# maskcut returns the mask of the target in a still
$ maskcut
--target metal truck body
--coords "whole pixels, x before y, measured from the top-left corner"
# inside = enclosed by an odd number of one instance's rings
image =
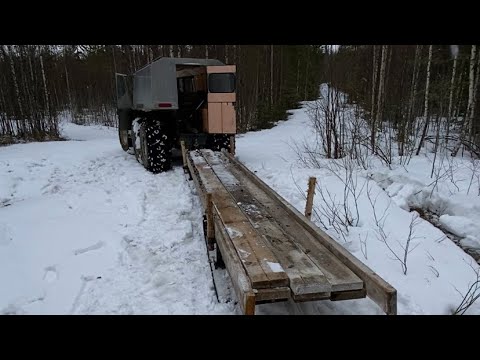
[[[119,138],[123,149],[134,153],[139,161],[151,172],[160,172],[168,170],[171,166],[171,150],[179,147],[182,140],[188,148],[210,148],[217,151],[223,148],[231,149],[236,131],[236,115],[235,111],[236,93],[236,65],[226,65],[214,59],[176,58],[159,58],[131,75],[116,74],[117,102],[119,121]]]

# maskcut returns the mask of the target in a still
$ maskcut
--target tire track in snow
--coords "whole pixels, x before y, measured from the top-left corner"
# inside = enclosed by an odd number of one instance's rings
[[[135,214],[140,219],[135,223],[122,229],[121,243],[124,253],[118,254],[118,266],[113,273],[106,274],[103,282],[96,282],[87,288],[84,281],[74,308],[77,313],[111,313],[160,314],[233,313],[233,304],[218,304],[216,300],[203,238],[202,215],[199,203],[195,201],[191,186],[187,181],[181,168],[176,168],[163,174],[155,175],[145,172],[143,168],[131,172],[142,180],[131,186],[131,178],[125,176],[124,183],[130,184],[130,190],[134,192],[137,198],[137,205],[128,209],[129,214],[135,209],[141,210]],[[88,296],[80,295],[88,291]]]

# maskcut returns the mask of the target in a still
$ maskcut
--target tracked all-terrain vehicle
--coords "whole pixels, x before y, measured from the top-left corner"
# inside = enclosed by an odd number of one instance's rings
[[[130,75],[116,73],[117,111],[119,119],[119,139],[123,150],[133,153],[138,161],[149,171],[157,173],[169,170],[172,165],[172,151],[180,148],[182,141],[187,149],[203,148],[218,151],[224,149],[233,151],[236,128],[236,114],[235,110],[236,94],[236,65],[226,65],[216,59],[174,58],[161,57]]]

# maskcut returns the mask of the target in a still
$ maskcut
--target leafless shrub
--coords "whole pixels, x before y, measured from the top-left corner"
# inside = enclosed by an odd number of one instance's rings
[[[476,300],[480,298],[480,272],[478,269],[474,269],[471,264],[469,264],[474,272],[476,277],[474,282],[470,285],[466,293],[463,295],[456,289],[462,297],[462,300],[455,310],[453,311],[453,315],[461,315],[465,314],[468,309],[476,302]]]
[[[326,169],[340,181],[344,185],[343,196],[343,206],[345,214],[350,214],[351,222],[348,226],[358,226],[360,217],[358,205],[358,201],[364,190],[367,181],[362,179],[360,180],[363,184],[360,186],[358,174],[356,170],[356,165],[352,159],[347,157],[345,157],[337,161],[331,161],[326,164]],[[352,213],[350,201],[351,197],[353,200],[353,205],[355,213],[355,217],[351,216]]]
[[[361,251],[365,258],[366,259],[368,260],[367,251],[367,245],[368,231],[363,240],[362,239],[359,233],[360,247]]]
[[[289,144],[290,148],[294,151],[297,156],[297,161],[305,167],[308,168],[321,168],[322,164],[321,160],[324,159],[324,154],[322,150],[318,140],[311,144],[305,140],[301,142],[296,142],[291,145]]]
[[[340,159],[325,162],[324,167],[331,174],[337,178],[343,185],[343,195],[338,200],[336,195],[332,195],[328,188],[322,185],[321,180],[317,181],[316,192],[321,199],[320,205],[314,206],[314,209],[319,216],[318,217],[323,226],[327,228],[333,228],[337,234],[341,235],[343,239],[348,235],[350,227],[358,226],[360,217],[359,206],[359,199],[363,192],[367,182],[358,176],[357,169],[355,162],[347,156]],[[292,177],[297,188],[305,200],[306,198],[304,191],[295,181],[292,173]],[[324,223],[328,221],[328,227]]]
[[[450,183],[454,185],[457,191],[461,191],[457,184],[463,179],[456,179],[456,175],[459,167],[458,162],[456,159],[445,155],[441,155],[439,162],[439,166],[433,167],[432,172],[433,181],[425,186],[426,187],[413,194],[416,195],[425,190],[431,187],[430,196],[431,198],[436,189],[438,192],[438,185],[441,180],[449,180]],[[454,194],[451,190],[450,195]]]
[[[469,184],[467,191],[467,196],[469,193],[474,179],[476,179],[478,189],[478,193],[477,196],[480,196],[480,160],[477,160],[472,158],[470,164],[469,169],[471,172],[471,176]]]
[[[349,227],[352,226],[353,219],[349,208],[345,208],[345,202],[337,202],[336,196],[331,194],[327,187],[322,187],[321,181],[316,185],[316,190],[322,200],[320,205],[315,207],[323,217],[327,219],[330,228],[333,228],[337,234],[341,235],[345,242],[346,241],[346,237],[349,233]]]
[[[430,265],[429,266],[429,267],[432,272],[437,278],[439,277],[439,273],[437,269],[434,267]]]
[[[408,256],[418,245],[410,249],[411,241],[418,238],[414,236],[415,228],[420,222],[418,213],[414,212],[409,227],[409,232],[406,240],[405,245],[397,241],[403,250],[403,253],[399,253],[393,249],[388,240],[389,236],[385,231],[385,223],[388,216],[387,213],[391,203],[390,201],[380,217],[377,213],[377,202],[379,194],[373,200],[370,187],[367,182],[367,197],[372,209],[376,227],[375,231],[377,235],[377,239],[385,244],[388,249],[393,256],[393,260],[398,261],[401,265],[402,271],[405,276],[408,269],[407,264]]]
[[[327,158],[338,158],[342,156],[342,149],[341,142],[344,135],[344,115],[343,113],[345,109],[344,104],[344,95],[328,83],[324,89],[326,89],[324,96],[307,107],[307,112],[312,120],[314,129],[317,134],[321,135],[321,143],[325,154]]]
[[[310,118],[312,127],[316,138],[314,143],[303,142],[295,144],[293,148],[297,155],[300,162],[309,167],[320,167],[322,158],[335,159],[347,157],[355,162],[359,166],[366,170],[371,167],[371,153],[391,169],[394,153],[393,151],[394,131],[387,123],[383,123],[381,131],[376,132],[375,148],[372,149],[369,124],[360,114],[358,109],[347,104],[347,96],[328,84],[323,89],[324,96],[318,100],[307,105],[307,113]]]
[[[349,227],[351,223],[351,213],[344,214],[343,209],[343,204],[336,201],[336,196],[331,194],[327,188],[322,187],[321,181],[318,180],[316,187],[316,192],[321,198],[320,205],[313,206],[312,213],[314,219],[318,220],[325,229],[332,229],[346,241],[346,237],[349,232]],[[307,198],[304,190],[298,184],[291,173],[294,184],[304,200]]]

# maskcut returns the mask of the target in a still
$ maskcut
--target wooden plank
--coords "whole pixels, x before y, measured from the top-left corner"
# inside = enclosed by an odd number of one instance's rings
[[[295,257],[293,264],[298,268],[303,268],[308,273],[308,269],[311,269],[310,262],[319,269],[321,275],[325,276],[325,279],[304,277],[305,283],[299,288],[294,287],[298,281],[298,275],[288,273],[291,281],[291,287],[295,294],[301,294],[319,292],[323,293],[334,291],[354,290],[363,288],[363,281],[337,259],[325,248],[321,245],[289,215],[270,197],[232,164],[229,160],[216,158],[216,162],[224,163],[229,172],[227,178],[222,180],[227,188],[236,189],[238,182],[242,184],[236,200],[240,203],[240,207],[248,207],[245,211],[256,228],[261,232],[263,226],[259,226],[258,219],[265,217],[269,221],[260,221],[264,226],[270,222],[284,234],[271,239],[271,235],[276,230],[271,226],[265,230],[267,237],[272,240],[269,244],[282,244],[274,240],[287,236],[303,257]],[[253,200],[247,196],[254,196],[257,201],[254,203],[255,211],[248,211]],[[215,162],[207,159],[212,167],[215,171]],[[272,250],[278,258],[282,256]],[[285,263],[284,268],[288,269],[289,265]],[[229,179],[233,174],[235,181]],[[289,248],[283,248],[285,253]],[[230,190],[232,196],[235,191]],[[305,258],[309,260],[307,263]]]
[[[186,153],[186,149],[184,140],[183,140],[180,142],[182,155],[183,163],[183,167],[186,168],[187,166]]]
[[[227,152],[222,153],[233,162],[258,186],[272,197],[276,199],[283,209],[296,218],[297,222],[312,235],[326,248],[339,259],[352,271],[360,278],[364,281],[367,294],[386,314],[397,314],[397,291],[386,281],[350,253],[323,231],[317,227],[314,223],[307,219],[284,199],[278,194],[272,190],[265,183]]]
[[[363,281],[321,244],[297,222],[295,217],[293,217],[284,210],[278,202],[261,189],[249,178],[240,170],[232,164],[228,169],[238,177],[242,177],[242,184],[258,201],[258,207],[263,209],[270,221],[276,224],[295,244],[323,273],[331,285],[331,289],[325,289],[325,291],[339,291],[363,289]]]
[[[214,244],[215,240],[213,216],[213,211],[212,194],[207,192],[206,197],[206,210],[207,232],[207,242],[208,250],[212,251],[213,249],[214,251]]]
[[[214,204],[224,225],[232,236],[230,236],[238,252],[239,256],[247,267],[255,263],[252,259],[256,258],[258,263],[268,278],[269,284],[265,284],[259,278],[258,282],[252,278],[254,288],[285,286],[289,284],[289,279],[284,269],[280,266],[276,257],[270,250],[262,237],[259,235],[243,212],[239,209],[233,197],[230,195],[225,187],[230,182],[237,182],[233,176],[225,180],[226,168],[220,169],[224,172],[222,182],[218,177],[221,171],[217,167],[217,173],[209,162],[209,160],[214,153],[210,150],[201,150],[201,152],[210,167],[204,167],[200,174],[208,173],[208,176],[216,179],[217,183],[216,190],[214,196]],[[246,272],[250,274],[248,267]]]
[[[264,235],[273,252],[277,257],[281,266],[284,268],[290,280],[290,288],[294,294],[322,293],[331,291],[331,285],[326,277],[320,269],[300,250],[271,223],[267,220],[258,221],[259,229]]]
[[[222,221],[221,226],[226,228],[231,235],[230,237],[249,277],[254,288],[265,288],[281,286],[287,286],[289,281],[288,277],[284,271],[274,271],[269,265],[269,263],[277,263],[276,259],[273,254],[269,251],[262,238],[258,235],[245,216],[237,206],[232,198],[202,156],[191,152],[191,157],[198,176],[206,192],[212,192],[214,208]]]
[[[327,293],[323,293],[305,294],[292,294],[292,299],[296,302],[302,302],[313,301],[326,300],[330,299],[332,293],[328,292]]]
[[[276,285],[271,284],[271,281],[261,264],[256,253],[252,248],[247,238],[252,236],[250,228],[249,229],[241,223],[235,223],[225,224],[222,220],[222,215],[227,211],[224,209],[220,210],[215,207],[216,211],[219,215],[221,222],[220,226],[226,230],[244,267],[252,282],[253,288],[262,288],[275,287]]]
[[[191,154],[189,153],[186,158],[187,164],[188,170],[189,168],[190,175],[194,183],[201,201],[204,208],[206,208],[206,199],[204,193],[204,188],[200,182],[200,179],[198,175],[198,172],[193,164],[193,162],[191,158]]]
[[[252,292],[250,292],[245,294],[245,307],[244,314],[247,315],[255,315],[255,307],[256,303],[255,294]]]
[[[291,289],[288,287],[277,287],[279,288],[263,289],[257,289],[259,290],[254,289],[256,296],[256,303],[274,302],[281,301],[287,301],[291,296]]]
[[[197,176],[200,184],[204,192],[207,193],[209,192],[212,193],[218,188],[218,181],[216,181],[215,177],[208,177],[208,172],[204,171],[210,167],[206,162],[202,155],[196,150],[189,153],[191,161],[192,167],[194,168],[194,172]]]
[[[276,257],[290,279],[290,287],[295,294],[320,293],[331,292],[331,286],[324,274],[295,244],[274,222],[268,219],[268,215],[261,204],[250,193],[246,188],[241,185],[238,178],[232,178],[232,173],[224,171],[224,166],[220,159],[211,153],[205,153],[204,156],[211,167],[248,218],[251,223],[264,238],[267,245]],[[231,164],[227,164],[227,169],[230,171]]]
[[[287,286],[289,283],[289,279],[283,268],[278,268],[273,265],[279,263],[274,254],[270,251],[264,241],[255,230],[245,217],[240,221],[226,221],[238,216],[241,212],[239,208],[225,207],[218,207],[217,199],[222,198],[218,195],[214,201],[216,210],[219,214],[223,224],[236,248],[239,256],[243,262],[249,275],[252,273],[252,280],[254,288],[260,288],[282,286]],[[249,268],[258,264],[266,276],[265,282],[260,277],[255,275]]]
[[[363,288],[364,282],[352,271],[310,234],[303,229],[292,217],[284,217],[284,212],[280,209],[270,208],[269,210],[274,216],[278,216],[278,222],[281,228],[293,238],[296,244],[316,266],[318,266],[325,275],[331,285],[331,291],[337,291],[354,290]]]
[[[225,229],[221,227],[221,221],[217,213],[214,213],[215,231],[217,242],[216,243],[222,255],[228,272],[232,281],[237,298],[245,314],[253,312],[251,303],[253,295],[255,303],[266,301],[282,301],[287,300],[290,296],[290,289],[287,287],[281,287],[266,289],[253,289],[247,274],[236,252],[235,248],[228,235]]]
[[[231,135],[229,140],[230,142],[230,153],[233,155],[235,155],[236,150],[235,145],[236,145],[235,140],[235,135]]]
[[[246,299],[248,294],[254,293],[251,284],[251,283],[233,247],[228,237],[225,237],[225,232],[223,232],[219,222],[218,216],[214,215],[214,222],[216,222],[215,231],[216,243],[222,255],[226,267],[233,285],[237,298],[242,309],[246,312],[247,306]]]
[[[307,196],[305,212],[305,216],[309,219],[311,219],[311,217],[313,206],[313,200],[315,191],[316,179],[315,177],[311,177],[309,178]]]
[[[359,289],[361,290],[356,290],[337,292],[333,292],[331,295],[330,300],[333,301],[357,299],[365,298],[367,294],[365,289]]]

